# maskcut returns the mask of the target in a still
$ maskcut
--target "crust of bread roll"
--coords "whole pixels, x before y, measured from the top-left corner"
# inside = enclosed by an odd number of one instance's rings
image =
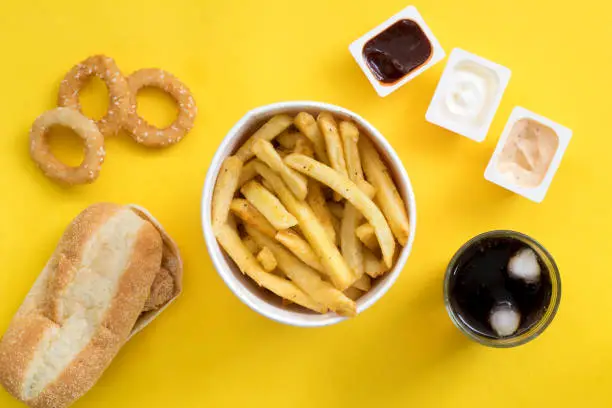
[[[34,408],[59,408],[66,407],[87,392],[96,382],[129,337],[143,309],[153,282],[162,262],[163,242],[158,230],[130,208],[113,204],[96,204],[83,211],[67,228],[50,260],[17,313],[0,343],[0,381],[10,394]]]

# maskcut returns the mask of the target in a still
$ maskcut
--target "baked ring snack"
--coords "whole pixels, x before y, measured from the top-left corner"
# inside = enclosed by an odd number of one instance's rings
[[[177,143],[192,129],[197,112],[194,99],[188,88],[171,73],[158,69],[142,69],[135,72],[127,78],[129,89],[129,101],[128,116],[124,126],[127,132],[139,143],[149,147],[163,147]],[[159,88],[174,98],[179,108],[178,118],[168,127],[162,130],[150,124],[137,113],[137,92],[144,87],[155,87]]]
[[[126,79],[122,74],[115,62],[112,58],[102,55],[97,55],[89,58],[74,66],[67,74],[60,84],[58,99],[58,105],[62,107],[69,107],[81,111],[81,106],[79,100],[79,92],[94,75],[104,81],[108,89],[109,97],[109,102],[108,109],[104,117],[97,121],[96,124],[104,136],[112,136],[118,133],[127,117],[128,109],[128,87]]]
[[[0,343],[0,383],[14,396],[34,408],[65,408],[83,395],[93,386],[129,337],[149,295],[150,288],[161,265],[163,248],[163,242],[158,230],[129,207],[112,204],[96,204],[86,209],[68,226],[51,258],[15,316]]]
[[[47,177],[70,185],[92,183],[98,176],[105,157],[104,138],[94,123],[89,119],[76,110],[69,108],[57,108],[44,113],[35,120],[30,131],[30,154],[32,158]],[[54,126],[62,126],[72,129],[84,141],[84,159],[79,167],[72,167],[62,162],[51,152],[47,137],[48,132]]]

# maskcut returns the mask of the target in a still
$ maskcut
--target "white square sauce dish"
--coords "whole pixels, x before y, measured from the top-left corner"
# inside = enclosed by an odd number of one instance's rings
[[[540,204],[543,200],[558,168],[572,136],[571,130],[544,117],[517,106],[511,115],[485,172],[485,178],[490,181]]]
[[[426,121],[479,142],[484,140],[500,103],[511,76],[511,71],[505,67],[463,50],[456,48],[452,52],[426,114]]]
[[[375,89],[379,96],[384,97],[393,92],[440,61],[445,57],[445,52],[436,38],[420,14],[414,6],[409,6],[365,34],[350,45],[349,49],[355,60]]]

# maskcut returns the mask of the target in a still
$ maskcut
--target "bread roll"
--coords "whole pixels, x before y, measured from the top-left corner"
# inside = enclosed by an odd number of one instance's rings
[[[94,385],[130,335],[149,297],[151,287],[161,265],[163,246],[162,239],[157,229],[130,208],[111,204],[97,204],[83,211],[67,228],[50,260],[14,318],[0,343],[0,382],[14,396],[34,408],[65,408],[84,394]]]

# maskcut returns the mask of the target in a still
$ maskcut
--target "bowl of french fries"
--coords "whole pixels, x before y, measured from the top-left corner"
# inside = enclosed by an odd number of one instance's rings
[[[232,128],[222,142],[207,173],[202,200],[202,221],[206,244],[216,270],[235,295],[256,312],[281,323],[308,327],[334,324],[361,313],[381,298],[395,282],[406,263],[414,241],[416,222],[416,203],[410,180],[398,156],[380,132],[359,115],[338,106],[316,102],[283,102],[260,107],[249,112]]]

